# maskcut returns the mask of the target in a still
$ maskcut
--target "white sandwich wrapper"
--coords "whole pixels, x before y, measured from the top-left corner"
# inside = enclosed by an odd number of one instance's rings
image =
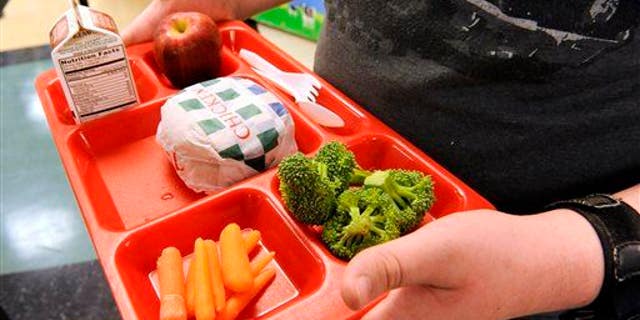
[[[167,153],[177,173],[189,188],[197,192],[213,193],[274,166],[284,158],[296,152],[297,146],[294,135],[294,123],[288,111],[276,96],[251,80],[237,77],[222,77],[197,84],[186,88],[175,96],[167,100],[161,109],[161,120],[157,130],[156,139]]]

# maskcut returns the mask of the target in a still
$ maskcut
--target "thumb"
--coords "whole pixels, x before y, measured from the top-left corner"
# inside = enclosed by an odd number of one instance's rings
[[[127,46],[139,43],[151,41],[156,28],[164,17],[170,13],[170,8],[167,1],[159,1],[155,0],[141,12],[122,32],[122,37],[125,44]]]
[[[349,262],[343,276],[342,289],[342,297],[348,307],[355,310],[360,309],[385,292],[398,287],[413,285],[428,285],[446,288],[454,284],[445,270],[455,255],[451,245],[446,239],[446,233],[430,227],[432,223],[398,239],[377,246],[371,247],[359,253]]]

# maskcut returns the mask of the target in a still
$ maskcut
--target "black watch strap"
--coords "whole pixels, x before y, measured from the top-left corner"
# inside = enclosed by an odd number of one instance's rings
[[[599,295],[593,303],[585,308],[571,312],[577,316],[573,319],[609,319],[640,320],[640,214],[627,204],[608,195],[602,194],[595,194],[583,198],[556,202],[547,207],[551,209],[566,208],[577,212],[583,216],[592,224],[598,235],[604,251],[605,265],[605,278]]]

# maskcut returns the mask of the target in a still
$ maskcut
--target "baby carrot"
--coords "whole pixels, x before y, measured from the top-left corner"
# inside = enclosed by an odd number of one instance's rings
[[[244,292],[251,289],[253,282],[253,276],[251,272],[250,263],[239,226],[235,223],[231,223],[222,230],[219,241],[221,258],[221,264],[224,283],[226,287],[235,292]]]
[[[196,275],[195,268],[196,266],[195,261],[195,253],[191,258],[187,276],[185,290],[185,296],[187,312],[190,318],[195,315],[195,273]]]
[[[182,266],[182,259],[179,250],[173,247],[169,247],[164,249],[157,261],[157,269],[160,288],[161,305],[160,310],[160,320],[187,320],[187,315],[184,297],[185,292],[184,281],[184,276]]]
[[[257,276],[262,270],[273,258],[275,254],[275,252],[269,252],[265,254],[263,254],[255,258],[250,262],[251,269],[252,275]]]
[[[242,233],[242,234],[244,241],[244,245],[248,255],[257,245],[257,244],[261,237],[261,234],[259,230],[253,230],[246,232]]]
[[[157,262],[157,268],[160,287],[161,296],[172,294],[184,296],[184,278],[182,266],[182,259],[179,250],[174,247],[168,247],[163,250]]]
[[[209,268],[211,272],[211,280],[214,299],[215,303],[216,311],[220,311],[224,308],[226,297],[221,268],[218,255],[218,251],[216,243],[212,240],[205,240],[204,242],[207,253]]]
[[[275,269],[271,268],[266,268],[264,271],[257,275],[251,288],[249,291],[241,293],[236,293],[229,298],[225,306],[225,307],[219,315],[219,320],[231,320],[236,318],[241,312],[275,276]]]
[[[201,238],[198,238],[195,243],[195,255],[193,263],[195,263],[195,315],[197,320],[211,320],[215,319],[215,308],[213,294],[211,286],[211,276],[208,261],[207,253],[204,242]]]

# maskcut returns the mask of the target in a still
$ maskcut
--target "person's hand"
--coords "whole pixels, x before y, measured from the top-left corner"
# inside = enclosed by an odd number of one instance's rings
[[[155,0],[122,31],[122,36],[125,46],[152,40],[154,32],[157,26],[162,19],[172,13],[183,11],[195,11],[203,13],[211,17],[214,21],[235,19],[236,15],[236,2],[232,0]]]
[[[604,265],[601,248],[597,235],[589,223],[578,214],[568,210],[559,210],[532,216],[514,216],[490,210],[481,210],[453,214],[435,221],[399,239],[362,251],[349,262],[343,278],[342,295],[345,302],[351,309],[360,309],[388,290],[389,294],[366,314],[363,319],[505,319],[535,313],[579,307],[587,304],[597,296],[603,279]]]

